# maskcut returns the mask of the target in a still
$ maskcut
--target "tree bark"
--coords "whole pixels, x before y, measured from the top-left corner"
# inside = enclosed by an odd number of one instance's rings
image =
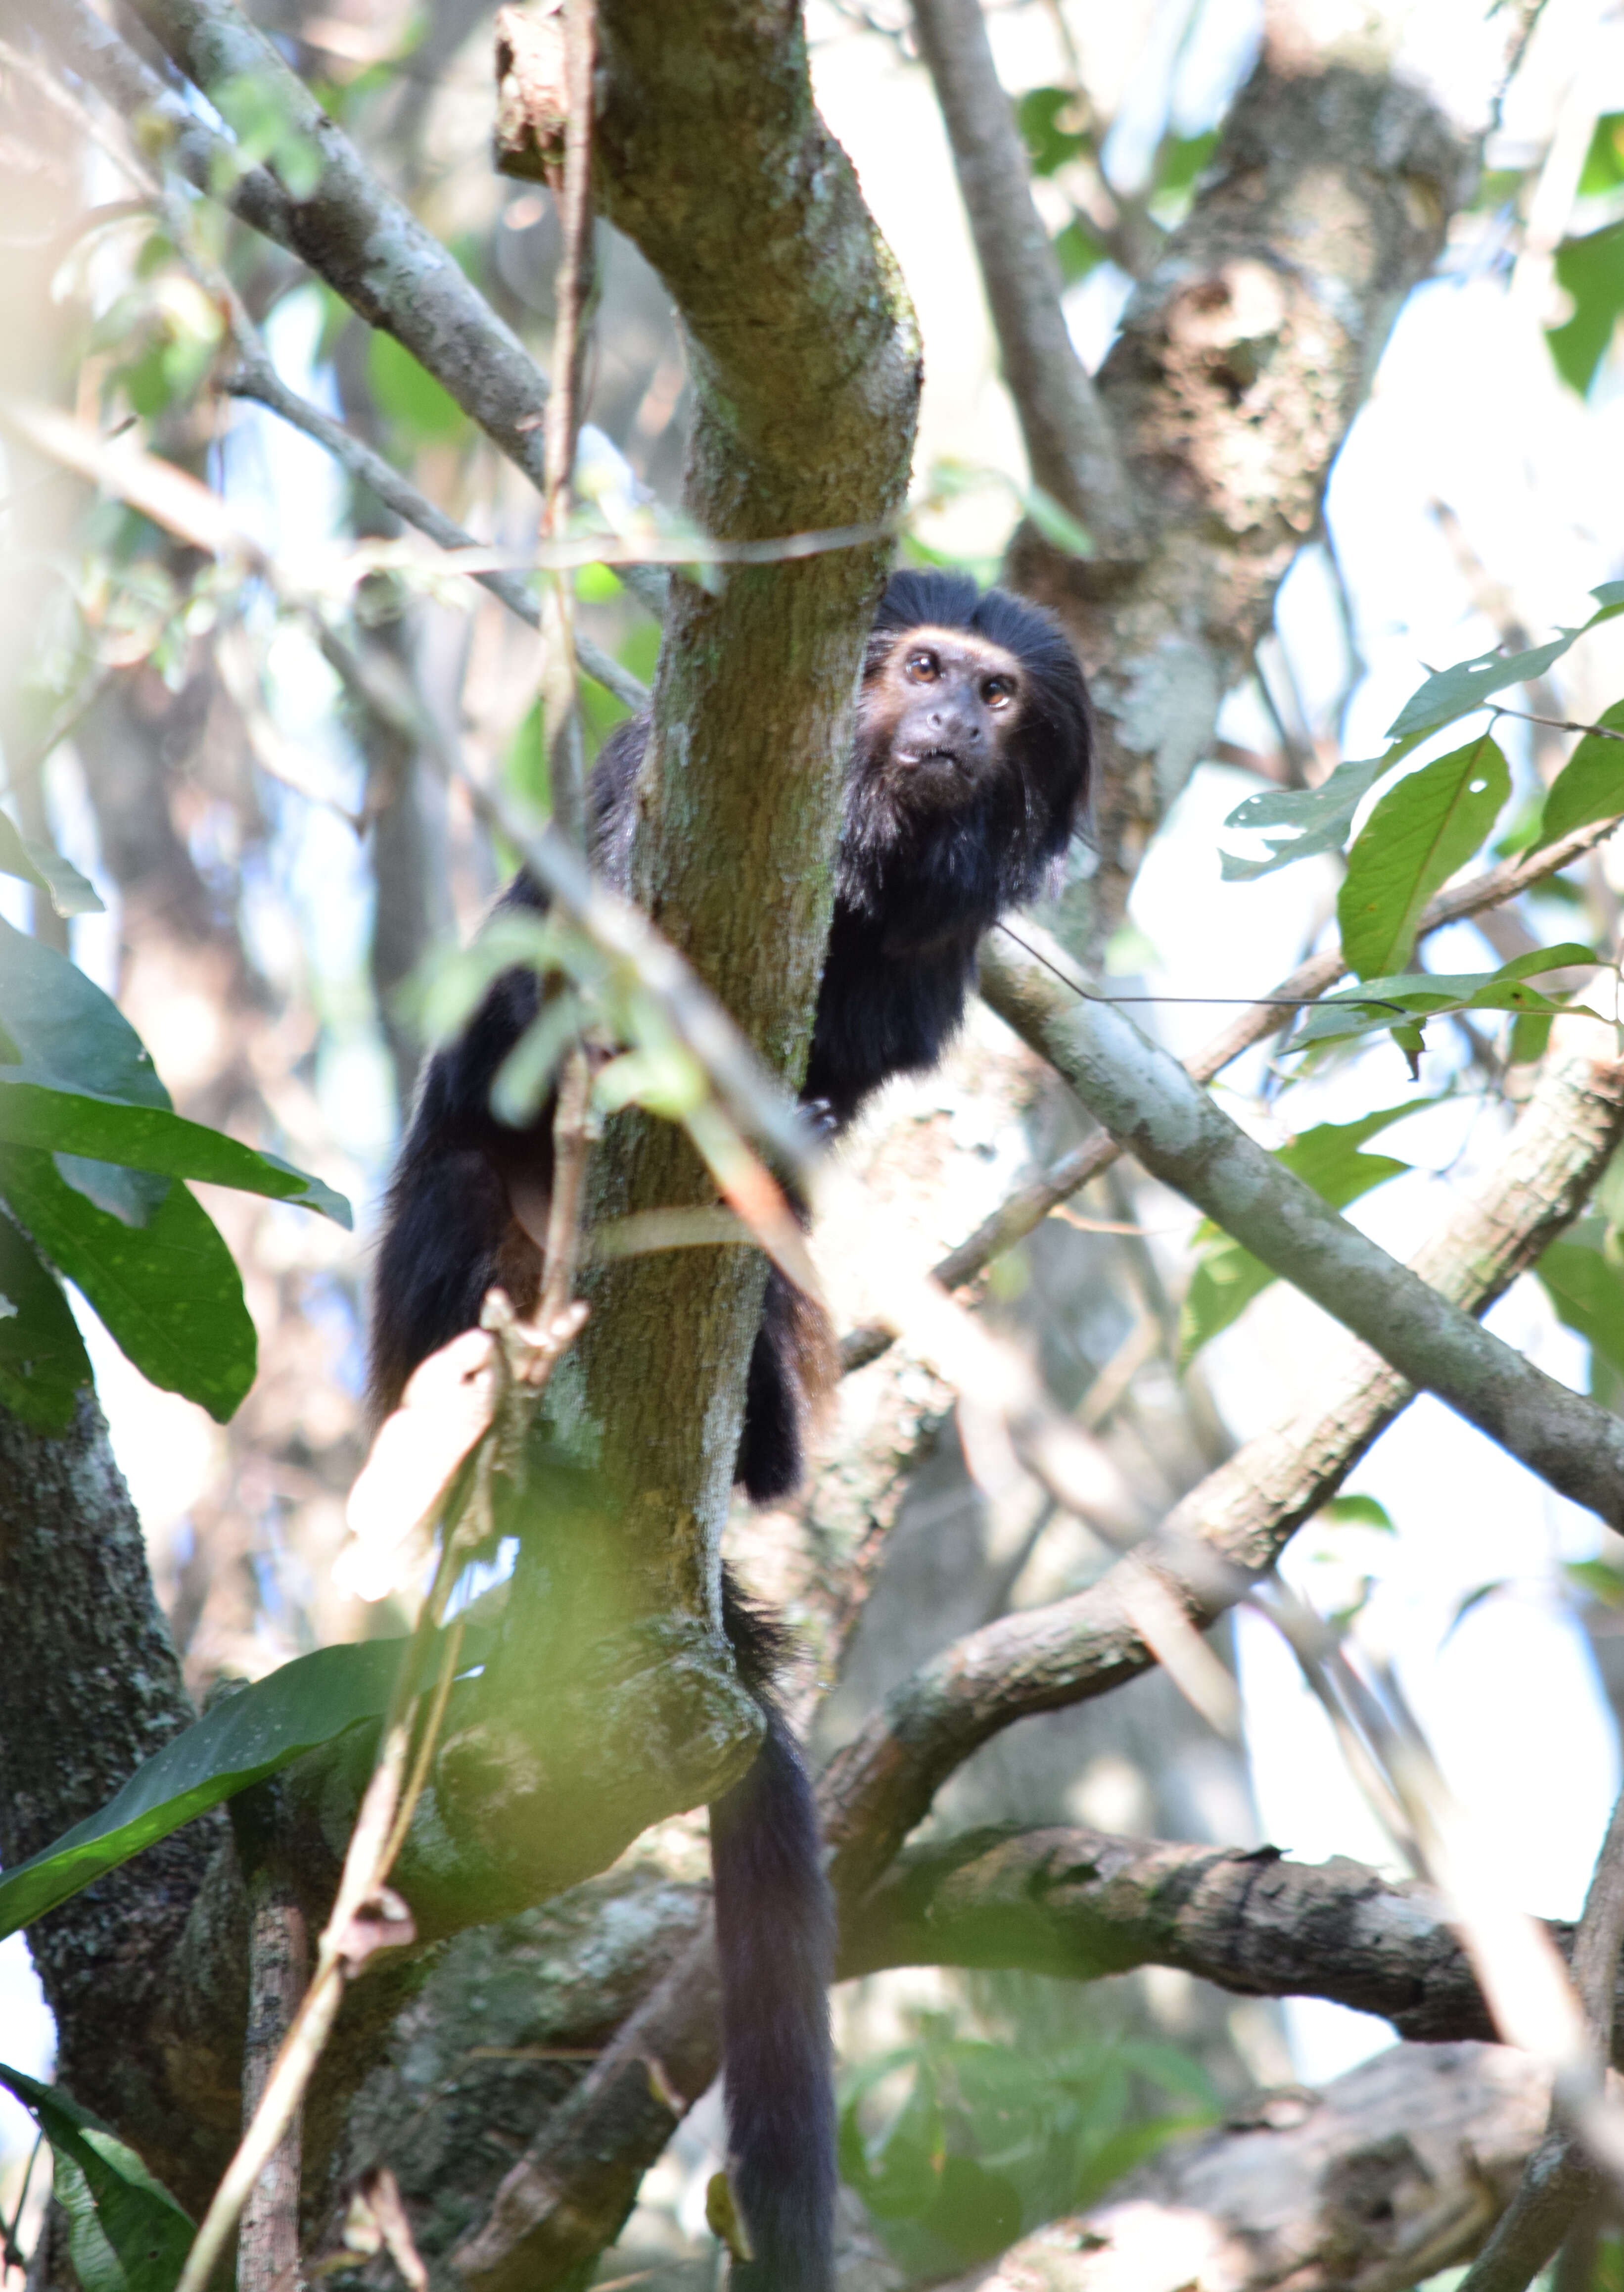
[[[1090,2211],[1056,2221],[1012,2248],[993,2268],[963,2280],[955,2292],[1399,2292],[1475,2252],[1508,2197],[1544,2123],[1549,2079],[1530,2058],[1505,2048],[1465,2044],[1425,2050],[1396,2047],[1338,2078],[1323,2092],[1264,2095],[1251,2117],[1166,2151]]]
[[[1133,553],[1062,559],[1028,526],[1017,535],[1008,564],[1014,584],[1061,612],[1089,667],[1103,735],[1094,811],[1100,865],[1091,887],[1093,943],[1115,928],[1149,837],[1210,746],[1218,702],[1245,674],[1286,570],[1317,527],[1325,482],[1406,294],[1429,273],[1472,176],[1488,102],[1466,129],[1395,66],[1404,31],[1403,9],[1371,9],[1338,55],[1284,4],[1269,9],[1260,61],[1229,115],[1191,210],[1135,295],[1096,384],[1099,404],[1128,469],[1142,539]]]
[[[152,1587],[139,1522],[112,1455],[100,1410],[87,1392],[68,1433],[42,1435],[0,1409],[0,1611],[7,1655],[0,1666],[0,1864],[19,1863],[102,1805],[138,1766],[195,1717]],[[186,2204],[207,2193],[215,2161],[213,2139],[176,2084],[157,2028],[174,1953],[209,1858],[225,1834],[224,1814],[195,1822],[84,1891],[29,1928],[29,1947],[59,2029],[58,2076],[75,2097],[137,2143],[147,2163]]]
[[[696,408],[684,506],[703,530],[724,539],[769,539],[810,529],[870,526],[876,540],[786,563],[733,570],[719,592],[673,581],[630,872],[634,896],[792,1086],[803,1066],[832,892],[831,868],[858,664],[888,552],[878,536],[902,502],[920,386],[917,343],[902,290],[846,160],[814,110],[798,10],[696,0],[654,12],[624,0],[601,5],[594,181],[606,214],[636,241],[674,295],[688,340]],[[759,1315],[764,1264],[754,1253],[694,1248],[623,1262],[591,1276],[591,1322],[547,1394],[552,1428],[607,1491],[591,1531],[595,1581],[580,1596],[621,1619],[677,1616],[714,1630],[720,1617],[718,1539],[732,1488],[747,1357]],[[634,1116],[614,1120],[593,1162],[592,1218],[715,1198],[713,1185],[676,1126]],[[543,1650],[574,1635],[558,1540],[527,1537],[515,1576],[507,1648],[496,1668],[522,1699]]]

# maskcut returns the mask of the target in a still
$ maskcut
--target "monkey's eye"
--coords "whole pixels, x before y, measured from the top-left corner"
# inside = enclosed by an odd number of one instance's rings
[[[985,679],[982,687],[982,697],[988,706],[996,709],[1005,706],[1014,698],[1016,690],[1015,680],[1008,675],[997,674]]]
[[[911,681],[928,682],[936,681],[940,672],[936,656],[928,650],[921,650],[911,653],[905,662],[904,672]]]

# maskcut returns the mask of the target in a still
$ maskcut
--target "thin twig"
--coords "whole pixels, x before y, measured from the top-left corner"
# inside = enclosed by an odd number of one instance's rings
[[[947,1289],[960,1289],[976,1279],[995,1258],[1036,1229],[1049,1214],[1120,1159],[1124,1149],[1102,1131],[1079,1144],[1039,1174],[1021,1182],[984,1223],[935,1265],[933,1277]],[[1449,924],[1506,903],[1566,867],[1612,835],[1621,821],[1618,817],[1584,825],[1548,846],[1503,863],[1434,898],[1419,919],[1418,940]],[[1349,969],[1339,945],[1312,956],[1186,1063],[1186,1071],[1197,1083],[1208,1083],[1242,1054],[1282,1029],[1288,1012],[1325,994]],[[848,1373],[880,1358],[894,1340],[891,1333],[876,1323],[854,1328],[840,1340],[841,1371]]]
[[[288,388],[277,374],[244,314],[241,329],[232,313],[232,336],[240,364],[222,378],[221,387],[231,394],[257,402],[317,441],[387,507],[446,551],[476,552],[478,540],[424,495],[381,455],[319,408]],[[635,712],[648,705],[648,690],[591,637],[577,634],[577,656],[585,673]],[[470,571],[470,576],[532,629],[540,626],[540,609],[527,575],[503,566]]]
[[[1569,732],[1575,732],[1607,740],[1624,742],[1624,730],[1594,722],[1572,720],[1517,710],[1491,701],[1488,706],[1493,716],[1503,716]]]
[[[44,2131],[36,2133],[29,2152],[13,2209],[10,2220],[0,2222],[0,2273],[12,2266],[25,2271],[29,2264],[17,2246],[16,2240],[20,2225],[36,2162],[44,2143]]]
[[[562,180],[554,185],[563,238],[555,284],[555,383],[546,409],[544,486],[538,536],[543,547],[563,539],[567,531],[583,378],[588,338],[585,319],[594,284],[591,164],[592,87],[596,37],[594,0],[563,0],[567,94]],[[583,763],[576,682],[573,585],[567,571],[558,569],[545,577],[543,595],[541,696],[553,822],[558,832],[578,849],[584,849]]]

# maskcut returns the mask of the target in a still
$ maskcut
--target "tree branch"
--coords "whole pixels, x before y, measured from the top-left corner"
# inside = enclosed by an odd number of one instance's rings
[[[976,1832],[907,1851],[846,1916],[838,1971],[846,1979],[894,1965],[937,1964],[989,1969],[1016,1967],[1071,1979],[1092,1980],[1150,1965],[1176,1967],[1242,1996],[1323,1997],[1388,2020],[1402,2037],[1417,2042],[1493,2038],[1493,2023],[1441,1897],[1420,1883],[1395,1884],[1346,1857],[1306,1866],[1268,1848],[1249,1851],[1122,1837],[1077,1828]],[[1555,1925],[1560,1947],[1572,1943],[1574,1928]]]
[[[1089,525],[1106,553],[1115,560],[1143,554],[1142,521],[1109,416],[1071,343],[1061,305],[1062,278],[1044,224],[1033,200],[1029,159],[1008,98],[999,82],[979,0],[915,0],[913,14],[921,53],[929,68],[951,141],[958,179],[978,255],[980,270],[1034,483]]]
[[[684,0],[658,11],[616,0],[600,7],[594,181],[603,213],[637,241],[676,301],[687,337],[696,408],[685,507],[703,531],[729,543],[835,528],[884,529],[905,489],[919,384],[917,343],[897,279],[844,157],[814,110],[799,14],[731,0]],[[674,581],[629,874],[631,894],[781,1075],[800,1078],[827,931],[832,850],[861,651],[888,552],[876,541],[792,562],[736,567],[720,593]],[[617,1493],[607,1538],[623,1601],[714,1615],[714,1542],[732,1485],[745,1361],[759,1314],[762,1263],[754,1252],[687,1250],[603,1263],[588,1277],[593,1311],[581,1350],[585,1418],[602,1430],[602,1469]],[[594,1219],[712,1199],[715,1190],[676,1126],[623,1117],[609,1124],[591,1179]],[[520,1555],[515,1610],[527,1609],[529,1562]]]
[[[1204,1537],[1233,1565],[1250,1571],[1270,1566],[1297,1528],[1334,1494],[1347,1473],[1409,1400],[1414,1389],[1379,1356],[1357,1344],[1328,1366],[1312,1402],[1249,1442],[1174,1507],[1159,1534],[1072,1600],[1006,1618],[951,1647],[900,1688],[825,1771],[821,1796],[839,1887],[855,1900],[887,1865],[945,1779],[983,1742],[1018,1718],[1105,1693],[1156,1660],[1131,1621],[1123,1595],[1123,1570],[1153,1565],[1199,1629],[1230,1605],[1230,1596],[1181,1559],[1181,1544]],[[1412,1261],[1412,1273],[1459,1306],[1483,1311],[1579,1212],[1624,1129],[1624,1066],[1556,1049],[1501,1158],[1474,1197],[1459,1205]]]
[[[1034,1231],[1051,1212],[1121,1158],[1124,1150],[1108,1133],[1098,1133],[1017,1186],[994,1213],[932,1269],[932,1277],[949,1290],[964,1287],[984,1271],[992,1260]],[[1423,912],[1417,931],[1418,942],[1449,924],[1499,908],[1559,871],[1612,835],[1620,823],[1614,819],[1588,824],[1549,845],[1500,864],[1435,897]],[[1292,1021],[1294,1005],[1317,1000],[1348,970],[1339,944],[1315,953],[1282,979],[1264,999],[1249,1008],[1185,1064],[1185,1072],[1197,1084],[1208,1083],[1237,1058]],[[841,1341],[841,1369],[847,1374],[879,1358],[894,1341],[891,1332],[877,1324],[850,1330]]]
[[[544,478],[544,448],[537,417],[546,405],[546,382],[519,340],[486,302],[451,254],[383,184],[267,36],[229,0],[136,0],[136,12],[159,45],[205,94],[217,98],[237,79],[252,77],[272,96],[287,127],[314,146],[321,159],[321,178],[309,198],[288,198],[272,213],[245,214],[325,278],[369,324],[396,336],[443,384],[473,421],[540,488]]]
[[[546,380],[519,339],[490,307],[452,255],[383,185],[267,37],[229,0],[155,0],[138,11],[156,40],[193,84],[213,97],[239,75],[253,74],[274,93],[288,125],[316,146],[324,165],[314,196],[296,200],[265,164],[245,166],[236,143],[198,120],[189,107],[82,0],[41,0],[42,28],[59,53],[93,84],[122,117],[149,111],[170,130],[169,157],[184,178],[308,265],[370,325],[392,334],[415,356],[500,450],[541,488],[545,472],[541,416],[548,396]],[[656,568],[628,566],[622,577],[653,613],[663,612],[666,578]],[[381,498],[446,546],[457,545],[368,475]],[[311,431],[328,449],[354,467],[333,435]],[[276,411],[298,420],[283,395]],[[397,476],[392,488],[414,492]]]
[[[953,2291],[1062,2292],[1395,2292],[1469,2256],[1505,2202],[1539,2130],[1550,2081],[1538,2063],[1510,2048],[1467,2044],[1421,2048],[1394,2046],[1314,2094],[1299,2090],[1268,2095],[1210,2133],[1171,2144],[1089,2210],[1049,2223]]]
[[[106,1803],[135,1768],[195,1717],[151,1585],[141,1533],[93,1397],[80,1395],[74,1427],[59,1436],[38,1433],[0,1409],[0,1481],[5,1517],[0,1533],[0,1615],[10,1655],[0,1669],[0,1862],[16,1865]],[[58,2075],[75,2097],[114,2124],[138,2128],[143,2158],[185,2204],[205,2198],[228,2127],[211,2126],[177,2086],[159,2025],[181,1931],[226,1826],[221,1815],[189,1825],[31,1926],[28,1944],[59,2030]]]
[[[1387,1],[1366,11],[1356,63],[1314,52],[1319,28],[1285,0],[1268,11],[1260,62],[1230,111],[1194,204],[1136,292],[1095,386],[1133,480],[1147,544],[1135,563],[1062,557],[1028,526],[1017,537],[1009,561],[1015,585],[1062,612],[1089,671],[1102,731],[1095,811],[1101,864],[1090,887],[1094,933],[1113,929],[1149,836],[1210,746],[1220,698],[1245,675],[1287,567],[1317,528],[1325,481],[1407,292],[1429,273],[1471,176],[1471,147],[1484,121],[1459,124],[1396,63],[1411,12]],[[1450,93],[1482,93],[1465,69]]]
[[[1437,1395],[1562,1493],[1624,1529],[1624,1421],[1543,1373],[1388,1255],[1246,1134],[1114,1005],[1066,984],[1071,968],[1065,952],[1022,924],[1034,954],[1001,932],[989,941],[983,961],[983,992],[993,1009],[1060,1073],[1092,1113],[1156,1175],[1185,1195],[1266,1264],[1373,1346],[1414,1385]]]

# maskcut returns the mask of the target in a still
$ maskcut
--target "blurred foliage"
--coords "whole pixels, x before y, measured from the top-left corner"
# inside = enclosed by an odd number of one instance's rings
[[[1588,392],[1624,309],[1624,218],[1616,216],[1588,233],[1564,238],[1555,255],[1556,279],[1572,302],[1572,313],[1564,322],[1547,330],[1547,339],[1559,375],[1581,397]],[[1624,190],[1624,113],[1604,114],[1596,121],[1578,186],[1580,198],[1617,204],[1616,195]]]
[[[1378,1110],[1349,1123],[1318,1125],[1275,1151],[1274,1158],[1339,1209],[1392,1178],[1407,1173],[1411,1165],[1390,1157],[1360,1151],[1365,1141],[1435,1101],[1421,1098]],[[1213,1224],[1203,1220],[1195,1238],[1200,1255],[1187,1288],[1179,1322],[1178,1366],[1185,1368],[1201,1347],[1236,1320],[1246,1305],[1276,1278],[1270,1269]]]
[[[1200,2062],[1172,2046],[1129,2037],[1043,2048],[958,2036],[946,2015],[925,2015],[915,2042],[859,2062],[841,2081],[840,2169],[874,2217],[889,2248],[911,2278],[928,2280],[986,2259],[1043,2222],[1085,2205],[1175,2135],[1210,2125],[1218,2114],[1218,2100]],[[1180,2099],[1177,2110],[1146,2110],[1146,2091]]]
[[[1017,119],[1034,175],[1049,178],[1070,160],[1094,152],[1093,140],[1088,127],[1086,105],[1074,91],[1055,86],[1039,86],[1026,93],[1016,106]]]
[[[377,407],[395,430],[397,448],[407,454],[426,446],[468,440],[473,427],[450,394],[394,336],[374,330],[368,338],[368,378]]]

